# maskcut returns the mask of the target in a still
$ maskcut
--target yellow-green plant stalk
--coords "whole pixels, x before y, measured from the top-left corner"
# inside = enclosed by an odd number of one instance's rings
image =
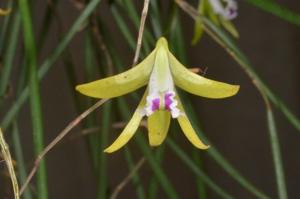
[[[169,127],[171,117],[177,119],[179,124],[188,140],[196,147],[200,149],[207,149],[209,146],[205,144],[199,139],[190,122],[185,112],[174,85],[188,92],[203,97],[216,99],[229,97],[235,95],[239,89],[239,85],[232,85],[208,79],[198,75],[190,71],[179,62],[169,50],[167,40],[162,37],[157,42],[156,47],[141,63],[129,70],[117,75],[88,83],[76,86],[76,90],[85,95],[96,98],[111,98],[123,95],[133,91],[147,84],[147,88],[140,102],[131,119],[123,131],[113,144],[103,151],[111,153],[123,147],[132,137],[135,133],[140,123],[144,116],[148,116],[148,132],[149,142],[151,146],[157,146],[161,144],[166,137]]]

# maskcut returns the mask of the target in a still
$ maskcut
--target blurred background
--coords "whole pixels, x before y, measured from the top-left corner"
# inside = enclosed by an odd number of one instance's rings
[[[194,33],[195,21],[172,1],[159,1],[151,0],[146,21],[147,36],[145,32],[143,46],[139,61],[153,47],[158,36],[166,36],[173,52],[187,67],[199,67],[206,70],[205,77],[242,86],[239,92],[235,97],[222,100],[212,100],[186,94],[182,97],[188,100],[186,106],[191,106],[194,113],[193,120],[209,140],[211,147],[208,151],[195,150],[182,133],[174,119],[167,137],[191,159],[193,165],[206,174],[217,185],[234,198],[250,199],[255,198],[283,198],[278,196],[277,184],[270,140],[265,103],[252,80],[232,57],[205,32],[196,45],[191,44]],[[122,129],[115,127],[115,123],[123,122],[127,123],[126,114],[132,115],[144,88],[137,91],[138,99],[130,95],[120,98],[129,107],[122,113],[122,106],[118,99],[113,99],[92,113],[46,155],[48,198],[55,199],[109,198],[119,184],[142,158],[147,157],[138,171],[138,180],[132,178],[120,192],[117,198],[142,198],[141,189],[146,198],[171,198],[164,189],[151,164],[157,165],[165,175],[179,198],[224,198],[204,183],[202,178],[181,159],[165,141],[160,147],[151,149],[147,143],[147,131],[141,127],[139,131],[126,147],[113,154],[104,154],[103,150],[118,136]],[[79,24],[73,36],[39,84],[44,140],[45,145],[51,142],[67,124],[96,101],[76,93],[74,87],[79,84],[98,79],[126,70],[132,65],[143,1],[106,1],[102,0],[83,22]],[[266,84],[299,119],[300,113],[299,65],[300,39],[299,23],[294,24],[259,7],[249,1],[238,1],[238,17],[231,21],[241,36],[232,39],[251,62],[254,70]],[[28,100],[4,129],[3,122],[11,109],[20,98],[20,91],[28,84],[30,73],[24,42],[22,22],[16,20],[19,10],[20,2],[8,1],[0,1],[0,8],[13,7],[12,11],[9,15],[0,17],[1,46],[0,75],[4,70],[8,53],[14,33],[15,25],[19,27],[15,39],[15,50],[9,51],[12,56],[11,69],[4,95],[1,99],[1,124],[14,160],[16,157],[16,141],[19,140],[24,163],[16,162],[15,168],[19,177],[21,166],[28,173],[32,167],[35,157],[32,129],[32,118],[30,104]],[[29,2],[37,54],[37,69],[53,57],[53,52],[57,50],[75,22],[93,1],[50,1],[37,0]],[[300,177],[299,132],[276,106],[272,106],[278,134],[287,190],[288,198],[297,199],[299,194],[298,182]],[[237,181],[235,176],[225,171],[219,158],[207,152],[216,149],[244,178],[264,195],[254,194]],[[10,179],[4,162],[0,162],[1,173],[0,182],[0,198],[13,198]],[[281,8],[284,16],[289,10],[300,13],[300,5],[298,1],[288,0],[284,1],[272,1]],[[35,177],[28,189],[26,197],[42,198],[36,186],[38,182]],[[144,140],[145,146],[152,156],[151,162],[148,154],[137,145],[137,136]],[[131,4],[138,17],[137,21],[133,20],[128,4]],[[112,68],[108,67],[107,59],[103,45],[111,56]],[[188,1],[197,10],[198,1]],[[156,187],[154,194],[150,197],[151,185]],[[103,195],[99,197],[99,191],[104,187]],[[20,184],[25,180],[18,177]],[[103,131],[108,139],[104,141]],[[18,131],[19,139],[14,136]],[[122,24],[127,28],[127,34]],[[90,133],[84,134],[88,129]],[[101,179],[106,181],[103,185]]]

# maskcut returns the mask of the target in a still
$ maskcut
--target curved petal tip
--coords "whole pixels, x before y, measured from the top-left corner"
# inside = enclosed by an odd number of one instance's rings
[[[232,88],[232,95],[230,96],[233,96],[237,94],[240,89],[240,85],[232,85],[231,90]],[[230,97],[229,95],[228,97]]]

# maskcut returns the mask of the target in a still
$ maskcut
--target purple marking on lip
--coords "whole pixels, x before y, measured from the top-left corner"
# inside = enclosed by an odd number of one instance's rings
[[[156,98],[152,100],[152,104],[151,109],[153,111],[158,110],[160,106],[160,99],[158,98]]]
[[[230,8],[229,9],[229,15],[230,17],[234,17],[236,14],[236,9]]]
[[[173,101],[172,98],[173,94],[171,93],[167,93],[167,95],[166,93],[164,97],[165,103],[165,109],[168,109],[166,110],[171,111],[171,109],[170,105],[171,105]]]

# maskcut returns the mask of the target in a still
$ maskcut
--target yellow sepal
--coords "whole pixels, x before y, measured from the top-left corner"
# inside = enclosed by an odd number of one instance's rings
[[[144,59],[141,63],[129,70],[114,76],[95,81],[89,83],[83,84],[76,86],[76,90],[85,95],[96,98],[111,98],[120,96],[126,94],[135,90],[147,84],[149,79],[150,74],[152,70],[153,65],[156,53],[155,49],[149,56]]]
[[[177,118],[179,124],[184,134],[191,143],[196,147],[204,150],[209,148],[209,145],[204,144],[198,136],[194,129],[193,128],[187,116],[180,100],[178,94],[176,98],[178,102],[178,107],[180,110],[182,114]]]
[[[176,85],[186,91],[193,94],[204,97],[217,99],[218,98],[224,98],[229,97],[234,95],[238,92],[239,88],[239,85],[233,85],[208,79],[198,75],[190,71],[185,67],[169,52],[169,61],[171,70],[175,84]]]
[[[189,120],[186,115],[182,115],[177,118],[177,119],[182,130],[184,134],[191,143],[196,147],[200,149],[208,149],[209,147],[209,145],[205,145],[200,139],[194,130]]]
[[[165,110],[158,110],[148,117],[148,132],[149,142],[150,146],[159,146],[165,139],[167,135],[168,130],[170,125],[170,112]]]
[[[143,97],[133,115],[129,122],[119,136],[109,147],[104,150],[104,152],[109,153],[115,152],[116,151],[123,147],[133,136],[137,130],[142,119],[144,115],[142,112],[142,110],[144,107],[146,103],[147,89]]]

